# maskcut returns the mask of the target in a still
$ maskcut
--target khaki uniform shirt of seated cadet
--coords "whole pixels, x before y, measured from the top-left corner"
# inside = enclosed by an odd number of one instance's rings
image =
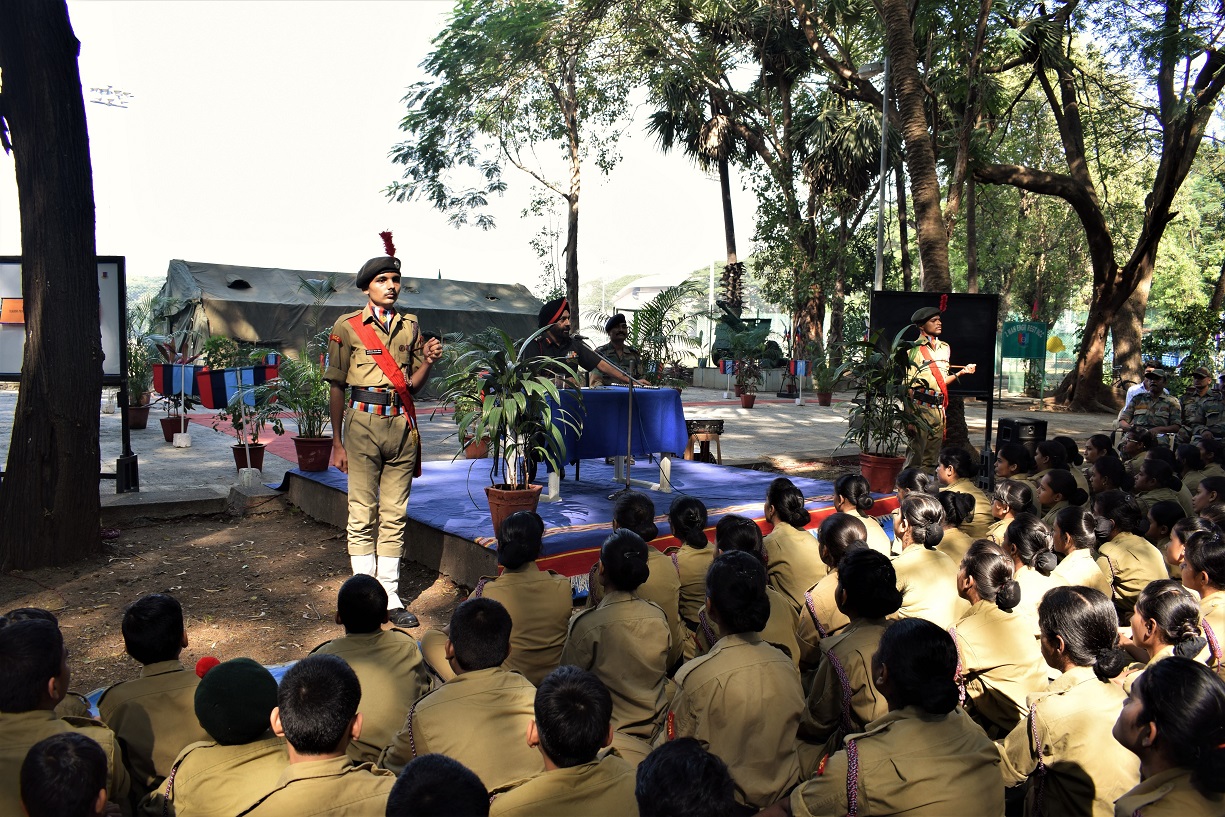
[[[164,784],[141,801],[138,813],[143,817],[230,817],[252,806],[266,794],[272,781],[277,780],[289,764],[285,741],[268,732],[266,736],[246,744],[224,745],[213,742],[201,742],[190,745],[181,752]]]
[[[123,760],[122,751],[112,730],[99,721],[83,718],[58,718],[52,711],[39,709],[20,713],[0,713],[0,814],[17,816],[24,814],[20,796],[20,769],[30,748],[44,738],[70,731],[83,734],[99,743],[107,757],[108,773],[108,802],[118,804],[125,815],[132,813],[129,800],[130,780]]]
[[[131,775],[133,796],[137,800],[159,786],[183,748],[193,743],[211,739],[195,717],[194,702],[195,692],[200,680],[194,672],[185,669],[179,660],[144,665],[138,678],[116,684],[104,691],[98,702],[100,717],[115,733],[123,747],[125,762]]]
[[[956,565],[960,564],[969,548],[975,540],[961,529],[956,527],[944,529],[941,540],[936,547],[938,551],[948,556]],[[990,538],[990,529],[984,534],[984,538]],[[1002,541],[1002,533],[1000,541]]]
[[[1177,491],[1169,488],[1161,487],[1135,494],[1135,499],[1146,514],[1155,503],[1163,501],[1173,501],[1178,503],[1186,515],[1193,516],[1194,511],[1191,505],[1191,497],[1184,485]]]
[[[969,608],[968,603],[959,597],[956,590],[956,581],[959,565],[939,550],[929,549],[919,544],[912,544],[892,560],[896,575],[898,590],[903,594],[903,603],[895,618],[922,618],[946,629]]]
[[[1225,627],[1225,592],[1218,591],[1201,599],[1201,628],[1205,637],[1208,641],[1209,659],[1208,665],[1220,676],[1225,677]]]
[[[1125,794],[1115,803],[1114,812],[1116,817],[1201,817],[1219,817],[1225,813],[1225,796],[1218,793],[1207,798],[1192,786],[1190,771],[1182,768],[1174,768],[1147,778]]]
[[[1091,587],[1100,591],[1109,598],[1112,594],[1111,584],[1109,573],[1104,573],[1091,548],[1079,548],[1064,556],[1051,575],[1058,576],[1066,585]]]
[[[635,595],[621,591],[608,592],[598,607],[581,612],[572,620],[561,660],[562,665],[572,664],[594,673],[609,689],[613,702],[612,723],[614,729],[647,741],[653,740],[661,725],[667,704],[666,677],[671,638],[666,617],[658,606]]]
[[[1151,655],[1148,661],[1144,663],[1136,662],[1129,665],[1117,680],[1125,691],[1130,694],[1134,683],[1145,670],[1160,661],[1177,655],[1174,645],[1165,645]],[[1197,654],[1184,656],[1211,667],[1211,650],[1209,645],[1204,645]]]
[[[1121,457],[1126,472],[1134,478],[1138,474],[1140,467],[1146,458],[1146,453],[1143,451],[1136,455],[1131,457]]]
[[[521,673],[533,684],[538,684],[551,672],[559,666],[572,610],[572,588],[569,579],[551,571],[541,570],[535,562],[530,562],[514,570],[504,570],[499,576],[482,578],[472,593],[472,597],[494,599],[505,607],[511,618],[510,653],[503,666]]]
[[[892,543],[882,526],[874,517],[863,513],[856,509],[848,511],[849,515],[854,516],[864,523],[867,533],[867,543],[868,547],[888,557],[891,553]]]
[[[800,647],[797,642],[796,635],[798,618],[788,599],[772,588],[767,587],[767,596],[770,602],[770,613],[766,626],[760,633],[761,638],[790,657],[795,666],[799,666]],[[695,647],[695,657],[706,654],[723,635],[709,618],[704,605],[699,611],[699,625],[693,636]]]
[[[966,708],[989,733],[997,731],[1000,736],[1005,735],[1028,715],[1027,696],[1045,688],[1047,683],[1046,666],[1033,633],[1033,622],[1018,612],[1004,612],[992,602],[981,600],[957,621],[953,629],[958,650],[960,675],[965,685]]]
[[[1066,580],[1053,571],[1049,576],[1045,576],[1037,570],[1028,566],[1024,566],[1015,572],[1014,577],[1021,589],[1021,599],[1014,611],[1028,618],[1036,638],[1039,632],[1038,623],[1038,607],[1045,593],[1055,587],[1066,585]]]
[[[997,744],[1002,760],[1003,785],[1011,787],[1029,780],[1025,813],[1029,817],[1040,814],[1063,815],[1067,817],[1111,817],[1115,800],[1139,782],[1139,759],[1111,737],[1111,730],[1127,695],[1117,683],[1099,681],[1091,667],[1074,667],[1049,684],[1044,691],[1029,696],[1030,715]]]
[[[972,517],[966,520],[958,527],[973,540],[985,537],[988,529],[995,521],[991,511],[992,500],[971,480],[962,476],[942,489],[941,492],[947,491],[968,494],[974,497],[975,502],[974,513]]]
[[[1147,540],[1135,534],[1124,532],[1099,546],[1097,564],[1104,574],[1111,578],[1111,596],[1122,622],[1132,614],[1139,593],[1152,581],[1164,579],[1168,576],[1162,553]]]
[[[1197,492],[1199,483],[1206,475],[1203,470],[1194,470],[1188,472],[1182,476],[1183,485],[1192,496]]]
[[[764,537],[764,546],[767,557],[767,572],[770,585],[786,597],[797,613],[802,610],[804,603],[804,591],[819,582],[828,572],[828,568],[820,559],[818,541],[807,529],[798,529],[782,521],[775,523],[772,532]]]
[[[359,709],[363,716],[361,735],[349,743],[348,754],[356,763],[373,762],[403,724],[410,706],[431,689],[431,680],[414,637],[405,631],[393,628],[372,633],[348,634],[317,646],[310,654],[332,654],[343,658],[358,676],[362,692]]]
[[[888,703],[874,685],[871,662],[887,623],[885,619],[859,619],[838,633],[823,640],[820,644],[822,659],[813,680],[812,688],[808,694],[799,734],[802,740],[827,747],[824,754],[841,748],[843,739],[848,734],[863,731],[866,725],[888,714]]]
[[[798,671],[788,657],[765,641],[756,632],[723,636],[710,652],[685,664],[677,673],[675,679],[679,687],[670,705],[666,731],[656,743],[691,736],[726,763],[736,786],[736,801],[761,809],[780,799],[800,778],[796,734],[804,704]]]
[[[804,594],[804,608],[799,614],[796,626],[796,637],[800,652],[799,666],[802,673],[809,673],[817,668],[822,659],[821,641],[838,633],[851,623],[849,618],[837,608],[835,597],[838,579],[836,568],[831,571]]]
[[[259,802],[238,814],[256,817],[293,817],[381,815],[385,812],[387,798],[397,778],[392,772],[374,767],[371,763],[354,764],[348,756],[289,764],[278,778],[271,780]]]
[[[850,788],[855,790],[859,815],[906,815],[910,817],[953,817],[958,814],[979,817],[1004,817],[1004,793],[996,748],[979,727],[959,708],[946,715],[931,715],[913,706],[890,712],[867,726],[864,732],[848,736],[848,743],[853,742],[858,762],[857,780],[850,780]],[[848,748],[829,756],[822,771],[796,788],[789,799],[795,817],[825,817],[848,814]]]
[[[696,624],[698,613],[705,603],[705,578],[715,556],[716,548],[714,544],[709,544],[704,548],[696,548],[685,545],[666,554],[674,561],[679,579],[679,613],[684,622]]]
[[[607,751],[593,762],[545,772],[496,794],[491,803],[490,817],[632,817],[639,813],[635,794],[635,767],[612,751]]]
[[[634,592],[637,596],[655,604],[665,613],[672,641],[669,649],[668,662],[669,669],[681,659],[688,630],[682,621],[679,610],[680,580],[675,565],[669,557],[648,543],[648,579]],[[602,601],[605,589],[598,575],[598,561],[589,572],[589,592],[587,604],[588,609],[594,608]]]
[[[544,766],[540,752],[526,743],[527,728],[533,719],[536,688],[519,673],[497,667],[461,673],[414,704],[403,726],[379,758],[378,765],[399,774],[412,759],[430,753],[440,753],[457,760],[478,775],[488,790],[543,772]]]
[[[989,527],[985,537],[998,544],[1002,544],[1007,530],[1014,520],[1010,518],[1006,518],[998,520]],[[967,550],[972,541],[971,539],[967,544]],[[948,531],[944,534],[947,538]],[[945,544],[943,538],[941,544]],[[962,557],[964,557],[964,552],[961,553]]]

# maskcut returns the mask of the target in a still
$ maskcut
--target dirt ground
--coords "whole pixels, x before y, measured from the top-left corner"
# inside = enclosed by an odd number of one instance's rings
[[[123,607],[143,595],[159,591],[173,594],[184,606],[189,643],[181,658],[188,667],[207,654],[224,660],[245,655],[270,666],[299,659],[317,645],[341,633],[334,621],[336,592],[350,573],[343,532],[291,511],[236,520],[224,515],[183,518],[123,529],[98,559],[67,567],[0,574],[0,612],[28,606],[50,609],[59,619],[69,651],[73,690],[85,693],[137,675],[140,666],[125,654],[120,627]],[[468,592],[425,568],[404,563],[400,594],[422,621],[422,628],[445,626],[454,606]],[[857,469],[845,460],[772,462],[756,469],[827,480]]]

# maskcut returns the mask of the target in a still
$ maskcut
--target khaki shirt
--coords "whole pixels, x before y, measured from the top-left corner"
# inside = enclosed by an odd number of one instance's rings
[[[639,813],[635,793],[635,767],[613,752],[609,752],[593,762],[545,772],[495,796],[490,807],[490,817],[626,817]]]
[[[715,556],[716,547],[711,543],[704,548],[696,548],[685,545],[669,554],[674,561],[679,577],[680,586],[679,595],[679,612],[682,619],[690,623],[696,623],[698,612],[704,605],[706,596],[705,587],[706,576]]]
[[[1083,548],[1072,551],[1062,559],[1051,575],[1058,577],[1068,585],[1090,587],[1100,591],[1109,598],[1112,593],[1109,574],[1103,571],[1090,548]]]
[[[106,755],[108,768],[107,800],[119,805],[125,815],[132,813],[129,798],[130,782],[119,743],[111,729],[99,721],[81,718],[60,719],[50,710],[39,709],[20,713],[0,713],[0,815],[23,815],[20,793],[20,768],[30,748],[47,737],[70,731],[83,734],[99,743]]]
[[[620,351],[610,342],[594,349],[599,354],[606,358],[612,363],[635,378],[639,378],[643,376],[641,352],[625,343]],[[589,384],[593,386],[605,385],[609,381],[618,382],[597,369],[592,369],[589,375]]]
[[[983,538],[991,525],[995,521],[991,511],[992,500],[971,480],[967,478],[959,478],[941,490],[968,494],[974,497],[975,505],[973,516],[957,527],[973,539]]]
[[[1068,507],[1070,507],[1070,503],[1066,501],[1060,501],[1046,509],[1044,506],[1042,520],[1048,529],[1053,531],[1056,518],[1059,512]]]
[[[1014,520],[1011,518],[1004,518],[998,520],[988,528],[986,537],[999,544],[1003,543],[1006,532],[1008,528]],[[972,539],[966,546],[966,551],[972,542]],[[945,537],[949,536],[946,529]],[[964,552],[960,555],[964,558]],[[941,546],[944,542],[942,539]]]
[[[805,705],[799,675],[791,659],[762,639],[758,633],[741,633],[722,637],[708,653],[685,664],[676,674],[678,689],[669,710],[667,731],[658,742],[683,737],[696,737],[702,745],[725,762],[736,785],[736,801],[760,809],[780,799],[801,778],[795,734]]]
[[[211,741],[192,744],[180,753],[165,784],[145,798],[140,805],[140,813],[146,817],[229,817],[251,807],[265,795],[289,764],[285,740],[269,733],[263,738],[243,745],[222,745]]]
[[[1185,486],[1180,486],[1179,491],[1162,487],[1136,494],[1135,499],[1146,515],[1153,505],[1162,501],[1173,501],[1178,503],[1186,515],[1191,516],[1195,514],[1191,503],[1191,497]]]
[[[959,565],[945,554],[918,544],[912,544],[893,560],[899,590],[903,597],[903,603],[896,615],[897,618],[924,618],[946,629],[968,609],[968,604],[957,595],[956,582]]]
[[[621,591],[611,591],[606,594],[598,607],[581,612],[572,619],[561,659],[563,665],[572,664],[596,674],[609,689],[613,701],[612,724],[615,729],[647,741],[653,740],[659,730],[667,704],[666,682],[671,639],[666,616],[658,606],[635,595]]]
[[[1091,667],[1074,667],[1053,681],[1044,691],[1029,696],[1030,717],[1016,726],[998,745],[1002,761],[1003,784],[1010,787],[1033,777],[1027,792],[1027,814],[1056,814],[1071,817],[1112,817],[1114,801],[1139,782],[1139,759],[1111,737],[1112,728],[1127,695],[1118,684],[1098,680]]]
[[[881,525],[876,519],[855,509],[848,513],[863,522],[867,531],[867,544],[869,548],[883,554],[887,557],[891,555],[891,541]]]
[[[804,605],[803,592],[818,582],[828,573],[828,568],[820,559],[818,542],[814,536],[806,530],[796,528],[784,522],[776,522],[771,533],[764,537],[764,546],[767,557],[767,572],[770,585],[784,595],[798,614]]]
[[[377,764],[399,775],[413,758],[430,753],[441,753],[461,762],[480,777],[488,790],[544,772],[543,758],[538,750],[526,744],[527,729],[534,716],[535,687],[519,673],[496,668],[461,673],[420,700],[413,706],[404,725],[381,755]]]
[[[804,593],[804,608],[799,614],[796,630],[796,638],[800,652],[799,660],[801,671],[806,672],[813,670],[820,664],[822,655],[820,645],[822,639],[830,637],[841,631],[850,624],[849,618],[837,608],[836,597],[838,578],[836,569],[831,569],[830,573]]]
[[[472,595],[492,599],[502,604],[510,615],[512,623],[510,642],[511,651],[503,667],[520,672],[534,685],[559,666],[572,608],[572,590],[570,580],[551,571],[541,570],[534,561],[513,570],[504,570],[498,577],[482,579]]]
[[[936,550],[948,556],[955,564],[959,566],[974,539],[959,528],[954,527],[945,529],[940,543],[936,546]],[[984,536],[990,536],[988,531]]]
[[[329,340],[324,379],[339,387],[349,386],[389,388],[393,385],[376,363],[377,357],[369,354],[348,320],[359,313],[363,322],[372,326],[376,335],[386,348],[408,380],[412,373],[424,365],[424,344],[416,316],[408,313],[400,313],[392,320],[390,334],[385,332],[373,316],[371,306],[368,302],[362,310],[342,315],[333,326]]]
[[[910,817],[948,817],[970,813],[980,817],[1004,817],[1004,792],[1000,776],[998,751],[982,730],[959,708],[946,715],[932,715],[914,707],[905,707],[870,723],[863,733],[850,735],[858,752],[857,801],[860,815],[906,815]],[[848,813],[848,755],[845,749],[830,756],[823,771],[795,789],[789,800],[795,817],[826,817]]]
[[[685,641],[688,631],[680,617],[679,602],[681,582],[675,565],[670,558],[653,546],[648,545],[648,562],[649,574],[647,580],[635,591],[636,595],[659,606],[666,615],[672,640],[668,661],[669,669],[681,659]],[[589,573],[589,592],[587,606],[591,610],[602,601],[605,590],[599,575],[597,562]]]
[[[349,744],[348,755],[355,763],[374,762],[402,725],[411,705],[431,689],[431,681],[415,638],[405,631],[393,628],[372,633],[348,634],[317,646],[310,654],[331,654],[343,658],[358,676],[362,693],[358,710],[363,714],[361,736]]]
[[[1038,607],[1045,593],[1052,588],[1065,585],[1066,581],[1052,570],[1051,576],[1045,576],[1037,570],[1028,566],[1023,566],[1014,574],[1014,578],[1020,586],[1021,590],[1020,602],[1015,609],[1016,613],[1026,616],[1030,621],[1035,637],[1038,633]]]
[[[1182,478],[1184,488],[1193,496],[1198,490],[1198,486],[1201,480],[1207,476],[1204,470],[1197,470],[1193,471],[1188,471]]]
[[[789,600],[771,587],[767,587],[767,594],[770,604],[770,612],[768,622],[760,634],[763,640],[787,654],[798,668],[801,649],[796,639],[797,623],[797,613],[792,607]],[[699,625],[693,635],[695,656],[705,655],[723,635],[709,618],[704,605],[699,612]]]
[[[1191,771],[1180,767],[1176,767],[1148,778],[1119,798],[1115,805],[1114,814],[1118,817],[1133,817],[1139,813],[1147,817],[1218,817],[1225,812],[1225,795],[1215,794],[1209,798],[1199,793],[1191,783]]]
[[[124,758],[131,776],[133,799],[138,800],[159,787],[179,754],[188,744],[211,739],[196,719],[194,707],[195,692],[200,680],[194,672],[185,669],[179,660],[146,664],[137,679],[118,683],[104,691],[98,701],[99,717],[114,731],[124,750]]]
[[[259,803],[239,814],[257,817],[313,817],[317,815],[380,815],[385,811],[387,799],[396,779],[392,772],[375,768],[371,763],[353,764],[347,755],[339,757],[289,764]]]
[[[951,346],[937,337],[921,334],[919,340],[909,354],[912,369],[910,373],[913,380],[919,380],[932,391],[938,394],[945,394],[947,390],[947,382],[949,377]],[[927,346],[932,359],[930,363],[922,352],[920,346]],[[939,370],[940,379],[937,378],[934,368]],[[945,384],[943,388],[939,385],[942,380]]]
[[[1210,655],[1208,664],[1221,676],[1225,678],[1225,656],[1221,655],[1225,647],[1225,591],[1217,591],[1202,598],[1200,603],[1201,615],[1201,627],[1204,633],[1204,637],[1209,640],[1208,650]]]
[[[1111,580],[1112,598],[1122,621],[1131,615],[1140,592],[1152,581],[1164,579],[1168,576],[1162,553],[1149,542],[1136,534],[1124,532],[1099,546],[1098,566]]]
[[[822,640],[820,645],[823,659],[817,670],[811,690],[808,695],[799,733],[803,739],[825,745],[831,751],[841,748],[843,738],[848,734],[863,731],[866,725],[886,715],[888,711],[888,703],[874,685],[871,661],[886,626],[885,619],[857,619],[839,633]]]
[[[1007,734],[1028,715],[1027,696],[1046,688],[1046,666],[1033,633],[1032,622],[1016,611],[1009,613],[1000,609],[992,602],[980,600],[955,624],[954,631],[959,657],[959,676],[965,687],[967,711],[990,732],[993,726],[1001,735]]]

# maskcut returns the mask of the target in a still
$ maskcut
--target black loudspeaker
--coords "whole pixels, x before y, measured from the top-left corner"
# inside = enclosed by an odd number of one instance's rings
[[[1045,440],[1047,435],[1047,421],[1034,419],[1013,417],[1011,418],[1001,418],[998,423],[996,449],[1006,444],[1013,443],[1020,443],[1029,451],[1031,455],[1035,454],[1037,444]]]

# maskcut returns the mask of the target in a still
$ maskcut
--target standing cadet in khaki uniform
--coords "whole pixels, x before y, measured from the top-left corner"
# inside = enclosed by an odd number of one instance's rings
[[[805,505],[803,494],[789,479],[779,477],[771,482],[764,507],[765,520],[774,528],[763,540],[766,557],[766,564],[770,585],[786,597],[798,614],[803,608],[805,590],[819,582],[829,571],[821,560],[816,539],[805,527],[811,522],[811,516]]]
[[[491,598],[502,604],[511,617],[510,653],[505,663],[506,668],[520,672],[533,684],[537,684],[559,664],[567,633],[572,606],[572,587],[568,579],[551,571],[542,571],[535,562],[541,551],[544,524],[539,515],[531,511],[519,511],[507,518],[498,533],[498,561],[504,570],[498,577],[482,577],[472,594],[473,598]]]
[[[536,688],[519,673],[502,668],[511,649],[512,621],[505,608],[493,599],[472,598],[458,605],[452,614],[443,658],[456,676],[412,705],[403,726],[380,756],[378,765],[399,774],[416,757],[436,752],[452,758],[477,774],[488,790],[545,771],[540,754],[525,744],[524,737],[532,718]]]
[[[916,428],[911,431],[905,467],[931,468],[937,464],[937,456],[943,443],[945,428],[945,411],[948,401],[948,387],[961,376],[975,374],[976,364],[972,363],[962,367],[960,372],[952,373],[950,363],[951,347],[939,337],[943,330],[941,311],[933,307],[923,307],[912,314],[911,321],[919,330],[919,337],[914,348],[910,352],[911,374],[912,382],[922,383],[912,389],[911,395],[919,405],[918,410],[930,428]]]
[[[122,632],[128,654],[144,665],[138,678],[111,686],[98,698],[99,717],[112,728],[123,746],[125,761],[132,779],[133,800],[137,801],[158,788],[168,774],[178,754],[188,745],[209,738],[194,715],[194,696],[199,680],[195,672],[185,669],[179,659],[180,652],[189,645],[181,605],[175,598],[164,594],[150,594],[129,605],[122,620]]]
[[[348,753],[355,763],[374,762],[402,725],[411,705],[430,690],[431,682],[415,638],[403,630],[381,628],[388,620],[386,593],[378,579],[361,573],[348,579],[339,590],[336,623],[345,627],[345,635],[315,647],[310,654],[330,654],[342,657],[357,675],[363,689],[359,709],[363,717],[362,734],[349,743]]]
[[[897,614],[898,618],[924,618],[943,628],[949,627],[968,608],[968,604],[958,596],[956,586],[958,564],[935,548],[943,536],[944,511],[939,501],[931,495],[911,492],[901,504],[897,530],[903,552],[892,560],[897,579],[897,586],[903,597],[902,605]]]
[[[694,737],[726,763],[736,786],[737,802],[761,809],[778,799],[801,778],[795,736],[804,704],[798,671],[788,656],[762,640],[760,634],[769,616],[765,569],[751,554],[735,551],[716,557],[707,576],[708,613],[725,634],[708,653],[685,664],[675,677],[679,688],[670,704],[666,731],[659,743],[681,737]]]
[[[370,299],[362,311],[343,315],[334,325],[329,340],[325,378],[330,384],[330,413],[333,436],[331,464],[348,475],[347,546],[353,573],[375,575],[387,591],[391,624],[400,627],[417,627],[418,619],[405,608],[398,594],[400,562],[405,542],[406,512],[413,475],[420,470],[420,440],[411,398],[427,381],[431,366],[442,354],[442,345],[435,337],[425,341],[415,315],[397,313],[395,306],[401,288],[400,260],[395,258],[390,233],[384,233],[387,255],[367,260],[357,275],[356,284]],[[400,373],[407,397],[398,392],[392,378],[380,366],[379,361]],[[353,321],[374,334],[369,343],[362,340]]]
[[[280,817],[284,815],[310,815],[314,817],[351,815],[382,814],[395,779],[393,772],[376,768],[370,763],[354,764],[346,753],[349,741],[361,734],[362,717],[358,710],[362,690],[357,676],[339,656],[320,654],[306,657],[285,672],[278,689],[278,706],[272,712],[271,723],[274,733],[286,739],[289,763],[279,778],[271,782],[259,802],[239,814],[257,817]]]
[[[107,756],[108,772],[107,794],[109,802],[119,805],[125,815],[132,813],[129,798],[130,782],[119,743],[112,731],[99,721],[72,717],[61,719],[53,711],[68,689],[71,675],[61,632],[55,623],[42,618],[11,622],[0,629],[0,663],[5,674],[5,683],[0,694],[0,815],[22,815],[19,779],[21,766],[30,748],[44,738],[70,731],[83,734],[97,742]],[[58,670],[54,676],[46,677],[46,667],[58,665]]]
[[[595,675],[572,666],[564,665],[544,679],[537,692],[534,703],[535,717],[527,730],[527,743],[541,754],[546,771],[495,794],[490,810],[490,817],[621,817],[638,814],[634,767],[613,751],[599,752],[612,744],[612,716],[613,702],[608,690]]]
[[[1110,731],[1126,696],[1121,687],[1110,680],[1118,674],[1126,658],[1119,649],[1115,610],[1107,595],[1086,587],[1059,587],[1044,598],[1039,609],[1042,654],[1049,666],[1061,674],[1042,691],[1028,696],[1029,715],[999,744],[1004,785],[1013,786],[1028,781],[1025,814],[1029,817],[1050,813],[1072,817],[1112,817],[1114,801],[1139,781],[1139,765],[1134,756],[1110,737]]]
[[[885,632],[873,663],[874,683],[889,703],[889,713],[866,726],[865,732],[848,735],[845,748],[823,760],[816,775],[799,785],[789,797],[761,813],[770,816],[794,814],[806,817],[852,814],[890,815],[903,814],[915,817],[944,817],[969,813],[981,817],[1003,817],[1004,801],[997,749],[978,726],[957,706],[958,696],[953,676],[958,658],[949,634],[930,622],[912,619],[895,622]]]
[[[230,817],[253,805],[267,792],[268,781],[278,778],[289,763],[285,740],[273,734],[270,727],[270,715],[277,702],[277,683],[266,668],[249,658],[237,658],[217,665],[208,670],[195,692],[195,714],[212,740],[191,744],[179,754],[165,783],[141,802],[140,813],[146,817]]]

